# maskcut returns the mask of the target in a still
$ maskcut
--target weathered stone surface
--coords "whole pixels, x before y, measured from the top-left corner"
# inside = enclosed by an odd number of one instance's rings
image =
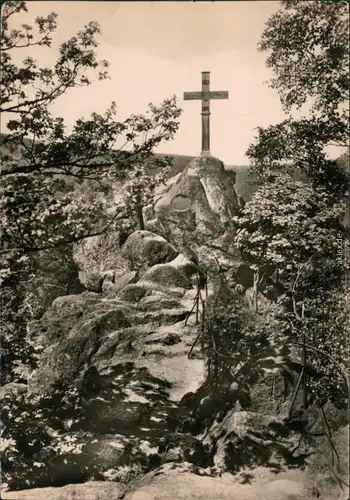
[[[120,299],[125,301],[130,302],[138,303],[142,299],[147,296],[152,294],[152,289],[139,282],[139,283],[127,285],[119,291],[117,295]]]
[[[163,341],[163,345],[170,346],[168,345],[173,345],[177,344],[181,342],[181,338],[178,334],[174,333],[169,333],[165,338]]]
[[[176,432],[174,433],[170,433],[161,441],[158,452],[163,454],[162,463],[173,462],[183,463],[185,462],[193,464],[196,466],[205,468],[211,465],[211,460],[202,442],[198,439],[192,436]]]
[[[143,281],[158,283],[164,286],[174,287],[178,287],[186,289],[192,288],[192,284],[190,280],[184,275],[178,267],[176,267],[170,263],[166,264],[158,264],[149,269],[142,277]]]
[[[40,367],[34,373],[29,382],[29,389],[31,393],[38,392],[47,393],[53,385],[58,381],[67,377],[71,379],[78,374],[80,369],[89,362],[94,353],[98,350],[104,338],[111,332],[130,325],[122,311],[116,308],[98,314],[94,313],[92,318],[87,320],[81,324],[73,327],[68,336],[63,339],[59,342],[48,346],[43,355]]]
[[[136,231],[128,237],[122,248],[122,255],[129,263],[132,269],[146,269],[156,264],[165,263],[170,261],[175,258],[178,253],[175,248],[162,237],[154,233],[147,231]]]
[[[80,296],[59,298],[44,318],[40,338],[46,335],[50,338],[45,344],[40,366],[33,374],[29,382],[29,394],[49,392],[55,382],[70,379],[81,385],[85,379],[86,368],[95,370],[94,387],[77,419],[71,424],[70,431],[91,433],[99,443],[101,437],[112,432],[124,435],[126,446],[132,445],[136,449],[135,439],[147,439],[152,447],[158,445],[161,439],[168,434],[167,419],[168,413],[189,389],[195,390],[204,380],[205,374],[204,361],[197,359],[189,360],[187,354],[197,334],[197,330],[183,324],[189,306],[182,302],[183,290],[149,282],[141,282],[147,291],[156,294],[147,296],[138,303],[122,302],[119,298],[109,299],[92,292],[85,292]],[[83,462],[67,456],[67,463],[62,467],[57,465],[58,470],[70,471],[69,480],[75,482],[89,478],[79,472]],[[101,465],[108,466],[108,460],[101,451],[100,458]],[[46,486],[48,477],[39,473]],[[55,327],[63,323],[65,323],[58,332]],[[148,463],[145,458],[146,469]]]
[[[135,365],[134,370],[147,369],[149,374],[156,379],[161,380],[167,384],[170,401],[180,401],[184,394],[191,391],[196,391],[205,379],[205,365],[203,359],[188,359],[188,352],[197,334],[197,329],[190,326],[184,326],[183,322],[160,326],[148,321],[147,323],[134,326],[110,335],[106,342],[93,357],[92,361],[101,373],[113,372],[119,364],[129,362]],[[167,344],[168,335],[174,335],[180,342]]]
[[[215,422],[203,443],[210,446],[210,442],[215,443],[214,467],[217,471],[236,473],[242,470],[253,470],[258,467],[263,467],[272,472],[280,472],[289,467],[305,466],[308,453],[302,448],[297,447],[300,436],[290,428],[289,432],[283,422],[283,418],[278,416],[264,415],[254,412],[231,410],[221,422]]]
[[[117,303],[110,303],[101,299],[100,295],[93,292],[87,292],[77,295],[70,295],[57,298],[52,304],[50,308],[43,316],[40,320],[31,322],[28,326],[28,330],[31,340],[36,342],[37,345],[48,346],[66,337],[72,328],[86,320],[90,314],[99,314],[107,311],[117,305]]]
[[[168,308],[170,309],[151,310],[147,310],[146,308],[144,312],[135,313],[132,320],[133,324],[143,325],[146,324],[151,324],[156,326],[167,325],[171,325],[185,320],[188,312],[184,307],[177,309]]]
[[[196,233],[216,235],[223,231],[225,223],[238,213],[239,206],[234,189],[234,173],[225,169],[222,162],[212,156],[202,156],[192,160],[182,173],[165,193],[160,197],[154,208],[156,216],[161,222],[166,232],[165,236],[171,241],[176,241],[176,243],[185,244],[192,239],[191,233]]]
[[[103,272],[95,272],[79,271],[79,279],[81,283],[85,286],[87,290],[95,292],[100,293],[102,289],[102,285],[104,277]]]
[[[155,311],[165,309],[182,309],[183,307],[182,302],[178,298],[169,296],[161,292],[155,291],[152,295],[146,296],[142,299],[138,305],[138,310],[143,311]]]
[[[49,310],[43,316],[40,320],[31,322],[28,326],[29,339],[36,342],[36,345],[40,345],[44,347],[66,336],[71,329],[80,322],[84,315],[96,309],[99,302],[98,296],[89,296],[85,293],[73,296],[65,296],[57,298],[52,304]]]
[[[25,295],[33,297],[35,305],[33,312],[36,318],[40,318],[56,298],[62,296],[69,294],[78,294],[84,291],[85,287],[81,283],[78,278],[78,269],[73,259],[71,244],[66,246],[39,252],[34,256],[32,256],[32,267],[35,271],[34,276],[26,282],[22,282]]]
[[[5,500],[87,500],[102,500],[106,499],[111,500],[118,500],[127,489],[125,485],[121,483],[100,481],[91,481],[81,484],[72,484],[61,487],[56,487],[38,488],[21,491],[2,492],[2,498]]]
[[[158,294],[168,297],[182,297],[185,293],[185,288],[173,286],[169,284],[164,284],[156,282],[148,281],[144,280],[142,276],[142,279],[136,283],[125,286],[116,296],[121,300],[138,303],[145,298],[151,296],[159,296]]]
[[[109,295],[112,294],[116,294],[126,286],[134,283],[138,280],[138,275],[136,271],[131,271],[127,272],[123,272],[113,277],[113,279],[111,280],[104,278],[102,286],[102,292]]]
[[[179,254],[175,259],[168,263],[170,265],[178,270],[184,275],[188,278],[190,279],[199,272],[199,269],[197,265],[191,260],[186,256],[183,254]]]
[[[101,235],[87,238],[78,243],[74,244],[73,249],[73,254],[74,260],[78,267],[79,271],[79,278],[81,283],[89,290],[95,292],[101,292],[105,274],[111,272],[115,273],[128,271],[128,262],[122,257],[119,242],[118,232],[112,231],[107,231]]]
[[[264,479],[254,482],[254,477],[251,484],[239,484],[230,476],[225,474],[221,477],[210,477],[209,473],[205,470],[186,463],[178,467],[176,463],[167,463],[159,469],[147,475],[141,479],[131,483],[130,490],[125,496],[125,500],[187,500],[191,499],[202,500],[311,500],[311,496],[306,495],[304,486],[300,482],[303,473],[293,474],[293,479],[286,479],[290,476],[286,473],[280,481],[270,476]]]
[[[169,405],[168,390],[171,384],[165,380],[151,375],[146,367],[138,366],[131,362],[120,362],[101,375],[100,382],[100,390],[97,396],[90,399],[78,424],[76,424],[78,429],[103,435],[117,432],[125,436],[138,436],[144,439],[159,439],[166,424],[165,417]]]

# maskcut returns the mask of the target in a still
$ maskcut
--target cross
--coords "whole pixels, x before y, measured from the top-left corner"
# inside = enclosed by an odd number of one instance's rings
[[[202,91],[196,92],[184,92],[184,100],[202,100],[202,113],[201,111],[202,119],[202,154],[210,154],[210,99],[228,99],[229,96],[228,91],[210,91],[210,72],[206,71],[202,73]]]

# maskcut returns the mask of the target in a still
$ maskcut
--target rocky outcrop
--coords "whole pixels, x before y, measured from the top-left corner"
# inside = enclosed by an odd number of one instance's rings
[[[169,266],[171,266],[181,272],[185,276],[190,279],[195,275],[197,275],[200,271],[199,267],[194,260],[196,260],[196,256],[194,256],[194,259],[181,253],[173,261],[169,262]]]
[[[137,231],[128,237],[122,248],[122,255],[128,262],[132,269],[147,269],[155,265],[168,262],[174,259],[178,253],[175,248],[162,237],[154,233],[147,231]]]
[[[254,382],[245,411],[239,408],[238,390],[225,383],[215,388],[208,376],[205,358],[207,344],[195,322],[192,305],[196,294],[195,279],[204,269],[213,271],[203,296],[207,322],[220,311],[225,311],[236,301],[247,322],[251,320],[251,291],[253,272],[233,248],[234,227],[230,220],[240,209],[234,189],[235,177],[215,158],[203,156],[195,159],[160,192],[155,207],[147,207],[144,212],[148,227],[156,231],[135,231],[121,247],[117,233],[110,232],[75,246],[75,259],[79,267],[81,280],[89,290],[82,293],[56,298],[47,312],[27,327],[30,339],[41,352],[40,363],[27,384],[9,384],[0,390],[0,397],[7,401],[13,394],[20,403],[35,396],[42,402],[53,394],[55,416],[42,424],[45,442],[36,441],[37,451],[29,450],[27,462],[12,460],[13,483],[17,489],[39,484],[40,490],[6,492],[3,499],[52,498],[149,500],[225,499],[299,500],[308,498],[316,478],[309,479],[303,469],[310,457],[310,451],[301,440],[303,436],[284,420],[275,396],[283,381],[281,374],[266,368],[264,374],[273,375],[273,398],[266,380]],[[259,293],[259,312],[271,306]],[[344,432],[340,440],[345,442],[348,435]],[[64,396],[59,392],[61,384],[65,391]],[[338,497],[332,490],[329,499]],[[219,269],[226,272],[218,278]],[[319,463],[315,458],[315,472]]]
[[[135,271],[130,271],[128,272],[122,272],[117,274],[107,275],[104,278],[102,286],[102,292],[108,295],[112,294],[116,294],[128,285],[137,282],[138,278],[138,273]]]
[[[226,224],[233,216],[238,214],[239,206],[236,194],[234,190],[235,177],[234,172],[226,170],[222,162],[212,156],[202,156],[192,160],[181,174],[177,177],[176,182],[171,179],[171,185],[159,198],[154,207],[154,215],[150,214],[148,219],[155,225],[154,218],[158,220],[165,233],[165,237],[175,242],[180,246],[186,244],[195,237],[203,236],[203,234],[217,235],[224,230]]]
[[[32,342],[41,346],[42,353],[39,366],[32,374],[28,386],[30,396],[49,394],[61,381],[84,389],[84,404],[77,419],[71,421],[67,438],[71,435],[80,442],[82,452],[78,458],[65,455],[52,458],[48,472],[54,484],[60,484],[66,474],[72,482],[107,473],[112,468],[108,450],[112,450],[115,442],[119,440],[121,448],[129,450],[129,459],[124,455],[111,455],[115,468],[125,468],[132,477],[141,470],[148,470],[156,465],[159,458],[170,451],[162,443],[168,433],[167,419],[170,409],[176,408],[185,393],[196,389],[204,382],[205,370],[203,359],[188,359],[188,352],[198,332],[193,322],[184,327],[184,322],[192,306],[192,296],[191,283],[178,267],[190,275],[192,271],[190,260],[175,258],[173,264],[159,264],[150,268],[145,274],[148,279],[128,284],[116,294],[85,292],[79,295],[57,298],[41,320],[32,322],[29,329]],[[37,478],[31,471],[33,481],[42,486],[49,484],[46,473],[39,469]],[[167,273],[167,265],[171,270],[171,276],[177,277],[171,282],[167,274],[157,275],[159,267]],[[180,454],[178,458],[190,460],[191,451],[190,445],[184,455]],[[153,456],[141,451],[145,444],[154,451]],[[129,273],[123,284],[136,278],[136,274]],[[45,457],[38,454],[35,463],[45,462]],[[95,443],[99,443],[105,451],[98,451]],[[100,466],[95,465],[99,455]],[[199,460],[197,451],[195,461]]]
[[[123,499],[128,500],[187,500],[191,499],[202,500],[210,499],[215,500],[307,500],[312,497],[305,496],[303,488],[299,481],[302,474],[293,474],[289,480],[286,473],[285,478],[277,480],[269,477],[261,482],[253,482],[253,484],[239,484],[226,475],[220,478],[210,477],[204,469],[197,469],[198,473],[194,474],[190,463],[185,463],[181,468],[176,463],[168,462],[160,469],[153,472],[128,487],[118,482],[89,482],[82,484],[74,484],[59,488],[41,488],[17,492],[8,492],[3,494],[3,500],[30,500],[34,498],[40,500],[119,500]]]
[[[31,309],[31,313],[36,318],[40,318],[56,298],[62,296],[69,294],[79,294],[86,289],[78,279],[78,268],[73,260],[72,251],[72,245],[66,245],[66,246],[38,252],[31,256],[30,263],[30,271],[33,275],[21,284],[25,296]]]
[[[51,455],[45,470],[39,465],[48,461],[44,450],[37,453],[25,472],[15,467],[17,487],[25,487],[28,478],[31,484],[44,486],[85,481],[91,478],[123,478],[127,481],[141,473],[152,469],[163,461],[173,460],[176,454],[178,462],[184,459],[190,461],[194,449],[193,461],[200,463],[201,447],[194,437],[178,454],[176,444],[165,443],[169,433],[168,416],[188,391],[195,391],[204,382],[205,368],[203,358],[188,359],[188,352],[198,333],[196,325],[183,326],[192,305],[191,292],[150,281],[141,282],[125,286],[121,291],[144,286],[146,293],[127,301],[121,296],[112,297],[87,291],[80,295],[57,298],[42,319],[31,324],[31,340],[42,348],[40,365],[33,373],[28,385],[29,398],[48,395],[62,382],[83,392],[84,402],[77,415],[69,421],[66,434],[57,437],[59,443],[74,444],[79,451],[72,453],[65,451]]]
[[[102,284],[106,275],[117,275],[129,271],[128,262],[122,257],[119,242],[119,234],[115,231],[107,231],[101,235],[84,239],[80,242],[73,245],[73,258],[79,270],[79,280],[85,286],[87,290],[100,293],[102,289]]]
[[[147,229],[153,229],[161,234],[179,249],[178,263],[174,262],[174,267],[184,259],[181,255],[189,249],[196,254],[196,259],[182,268],[182,272],[189,277],[198,273],[194,268],[194,264],[199,265],[200,271],[211,274],[217,274],[219,269],[230,270],[235,276],[235,281],[246,288],[252,286],[253,280],[253,274],[248,265],[243,262],[240,252],[234,249],[233,241],[235,233],[235,226],[231,217],[238,215],[240,210],[240,204],[235,193],[235,171],[226,169],[221,161],[211,156],[204,155],[192,160],[183,171],[175,177],[170,179],[167,184],[157,196],[153,207],[149,206],[145,209],[144,214]],[[190,275],[186,274],[189,269]]]
[[[157,283],[164,286],[175,287],[181,288],[188,289],[192,288],[192,284],[190,280],[186,277],[176,265],[175,266],[170,263],[166,264],[160,264],[156,265],[151,268],[142,276],[142,280],[144,281]]]
[[[217,470],[222,472],[229,471],[235,473],[239,472],[243,467],[252,469],[258,466],[263,466],[268,467],[270,463],[273,469],[278,462],[281,469],[280,456],[276,456],[276,452],[281,452],[284,444],[285,450],[285,456],[292,451],[294,444],[283,442],[283,439],[272,430],[282,428],[282,418],[270,416],[265,416],[252,412],[231,410],[221,422],[215,422],[211,428],[204,442],[210,445],[210,441],[215,446],[214,466]],[[274,450],[274,444],[277,445]],[[247,454],[245,450],[249,450]]]
[[[127,285],[115,298],[111,298],[85,291],[82,295],[62,297],[55,300],[51,308],[40,321],[33,322],[30,326],[31,340],[41,345],[44,350],[40,366],[31,378],[30,385],[31,391],[38,392],[46,391],[63,376],[74,378],[82,370],[96,359],[95,354],[100,359],[98,354],[101,350],[106,352],[106,345],[109,353],[113,352],[112,339],[116,346],[122,342],[134,342],[133,332],[128,333],[128,327],[146,325],[150,328],[182,322],[186,319],[192,303],[181,298],[186,290],[155,283],[142,281],[135,284]],[[137,329],[136,336],[147,337],[147,333]]]
[[[126,490],[126,486],[121,483],[98,481],[91,481],[81,484],[72,484],[60,487],[37,488],[19,492],[15,491],[9,492],[2,492],[2,498],[5,500],[60,500],[96,500],[100,499],[119,500],[121,496]]]
[[[117,295],[117,298],[126,302],[138,303],[138,302],[147,297],[151,296],[155,297],[160,295],[162,297],[182,297],[185,293],[185,289],[181,287],[172,287],[167,284],[164,285],[160,283],[156,282],[146,281],[142,279],[136,283],[125,286]]]
[[[69,335],[69,332],[87,318],[89,314],[97,314],[110,310],[109,302],[101,300],[101,296],[97,293],[85,291],[81,294],[72,296],[73,295],[64,296],[57,298],[52,304],[49,310],[43,316],[40,320],[31,322],[28,326],[28,333],[30,340],[42,348],[45,348],[63,340]],[[117,304],[113,303],[114,307]]]
[[[304,500],[308,498],[305,494],[305,490],[300,481],[304,473],[283,474],[283,479],[276,480],[272,474],[263,476],[260,480],[254,482],[254,476],[246,480],[245,485],[243,476],[241,480],[242,484],[228,475],[220,477],[211,477],[207,470],[199,468],[195,469],[193,465],[185,463],[178,467],[176,463],[168,463],[160,469],[149,474],[130,486],[131,491],[125,495],[125,500],[186,500],[190,499],[203,500],[211,499],[217,500]]]
[[[48,346],[43,355],[40,368],[36,374],[32,378],[30,382],[31,391],[48,392],[53,385],[58,381],[67,378],[73,380],[82,368],[89,365],[92,357],[102,343],[104,338],[111,332],[126,327],[130,325],[122,310],[116,307],[105,312],[101,311],[91,313],[90,317],[87,317],[69,332],[69,334],[59,341]]]
[[[69,498],[75,494],[98,500],[99,496],[90,480],[117,481],[115,490],[107,485],[99,491],[112,499],[115,493],[126,499],[167,499],[207,498],[272,499],[306,499],[312,485],[302,470],[295,472],[295,467],[303,468],[311,452],[299,443],[301,434],[269,410],[264,413],[257,407],[271,397],[265,391],[262,400],[252,393],[250,411],[240,411],[234,404],[234,397],[225,400],[223,388],[216,394],[206,393],[207,372],[199,335],[199,329],[190,313],[196,291],[190,281],[198,271],[195,255],[190,252],[139,272],[131,271],[116,278],[113,272],[106,274],[105,282],[116,287],[99,293],[89,292],[57,298],[42,318],[29,325],[30,338],[42,351],[39,366],[33,373],[28,386],[13,387],[13,391],[22,401],[35,395],[47,397],[63,382],[84,395],[78,407],[68,419],[57,423],[60,417],[55,416],[59,431],[52,434],[49,451],[44,447],[29,458],[26,467],[14,465],[12,471],[17,488],[26,488],[28,484],[42,486],[41,491],[53,498],[61,492]],[[249,314],[249,295],[230,287],[228,282],[220,278],[212,282],[205,302],[207,319],[218,310],[225,310],[237,298]],[[86,481],[86,485],[63,489],[47,490],[46,486]],[[27,492],[16,492],[16,498],[27,499]],[[217,408],[225,408],[221,414],[215,418]],[[4,399],[12,391],[8,388],[3,394]],[[263,393],[257,382],[257,393]],[[128,483],[127,489],[120,483]]]

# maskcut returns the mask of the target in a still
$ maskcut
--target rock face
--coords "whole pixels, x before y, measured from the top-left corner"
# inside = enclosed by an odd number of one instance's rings
[[[210,477],[203,469],[198,471],[199,476],[192,473],[190,464],[177,468],[175,464],[169,464],[140,480],[135,486],[131,485],[132,492],[125,494],[125,500],[187,500],[192,499],[203,500],[307,500],[312,497],[306,496],[303,486],[300,482],[302,474],[285,474],[283,479],[278,480],[268,475],[261,481],[255,481],[253,477],[245,484],[240,484],[227,475],[220,477]]]
[[[79,443],[77,454],[64,453],[51,457],[45,470],[31,466],[26,473],[18,472],[19,478],[16,484],[25,487],[27,477],[31,478],[32,483],[43,487],[100,478],[117,478],[128,481],[143,471],[159,466],[162,460],[185,460],[205,463],[205,452],[195,438],[179,437],[187,440],[178,454],[178,445],[168,443],[169,432],[168,417],[170,412],[178,407],[183,396],[190,391],[196,391],[206,378],[204,360],[197,357],[188,360],[188,353],[198,333],[198,327],[191,321],[186,327],[184,323],[192,306],[192,291],[185,288],[191,282],[174,266],[182,281],[171,284],[148,275],[149,280],[126,285],[115,295],[85,291],[80,295],[59,297],[41,319],[32,323],[29,330],[32,341],[41,346],[42,352],[40,365],[33,373],[28,384],[29,399],[35,396],[47,396],[62,380],[84,392],[84,402],[77,419],[72,419],[69,430],[60,435],[59,441]],[[33,461],[38,464],[47,462],[48,457],[39,452]],[[169,264],[157,264],[144,273],[150,273],[159,267]],[[190,265],[187,261],[178,261],[177,265]],[[171,426],[172,433],[177,427]]]
[[[209,156],[202,156],[192,160],[181,174],[177,176],[175,183],[172,178],[170,187],[160,198],[154,206],[154,216],[165,230],[167,237],[179,244],[185,245],[193,232],[215,235],[224,229],[226,224],[233,216],[238,214],[239,206],[236,194],[234,189],[235,175],[233,171],[225,170],[224,164],[216,158]],[[150,216],[151,224],[155,224],[154,218]]]
[[[122,248],[121,254],[129,263],[129,264],[132,269],[147,269],[157,264],[166,263],[170,261],[176,257],[178,253],[175,248],[162,237],[152,232],[139,230],[128,237]]]
[[[237,299],[246,311],[245,319],[249,320],[252,271],[232,249],[234,230],[229,220],[238,213],[238,203],[234,188],[234,173],[225,170],[220,160],[204,156],[192,160],[186,169],[171,181],[153,208],[147,207],[145,219],[164,236],[150,231],[135,231],[120,247],[116,233],[90,239],[75,248],[75,258],[80,270],[80,278],[87,288],[83,293],[57,297],[42,317],[28,325],[29,339],[41,349],[40,364],[26,384],[10,384],[0,391],[3,399],[13,392],[21,401],[35,397],[49,398],[62,383],[68,398],[59,394],[57,412],[48,427],[51,433],[47,443],[29,456],[27,464],[13,465],[14,487],[24,489],[29,484],[42,487],[27,491],[5,492],[3,498],[25,500],[33,498],[110,500],[186,500],[190,499],[265,500],[309,500],[310,485],[302,467],[309,456],[308,450],[299,446],[300,435],[274,414],[272,403],[264,413],[259,408],[260,398],[253,398],[247,411],[238,410],[233,398],[223,398],[227,391],[210,386],[199,324],[195,323],[194,300],[196,293],[194,282],[200,275],[201,267],[208,269],[219,264],[227,273],[227,281],[217,275],[202,292],[208,321],[220,309],[226,310]],[[68,399],[78,393],[84,395],[77,401]],[[264,298],[259,296],[259,308],[264,306]],[[217,407],[225,410],[215,418]],[[195,253],[187,242],[194,243]],[[333,490],[329,498],[336,498]],[[210,247],[209,242],[220,249]]]
[[[157,195],[154,206],[145,207],[144,214],[147,229],[156,231],[172,243],[188,258],[187,251],[195,252],[196,259],[188,259],[193,262],[190,267],[186,265],[186,270],[193,268],[193,264],[199,265],[201,271],[217,274],[219,265],[222,269],[233,269],[237,277],[236,282],[241,284],[246,288],[253,285],[252,272],[247,265],[242,263],[242,258],[239,251],[234,252],[233,243],[235,228],[232,217],[238,215],[240,210],[240,204],[235,191],[235,172],[225,168],[222,162],[216,158],[204,155],[193,159],[181,173],[169,180],[165,188]],[[215,246],[229,250],[229,254],[219,250],[215,250]]]
[[[5,500],[30,500],[34,499],[39,500],[99,500],[99,499],[118,500],[126,489],[126,488],[122,483],[102,482],[95,481],[97,482],[87,482],[83,484],[73,484],[57,488],[41,488],[18,492],[4,492],[2,498]]]
[[[86,315],[84,319],[71,329],[67,336],[48,346],[43,357],[41,368],[37,374],[38,379],[34,376],[31,381],[32,388],[44,392],[48,392],[54,383],[67,377],[73,379],[76,374],[77,376],[83,367],[89,365],[91,358],[98,349],[105,337],[110,333],[114,331],[130,325],[122,310],[117,307],[104,311],[98,309],[89,315]]]
[[[102,285],[102,292],[106,294],[116,294],[128,285],[136,282],[138,278],[137,271],[130,271],[128,272],[122,272],[117,274],[117,275],[113,273],[111,276],[105,275]]]
[[[159,470],[146,476],[138,484],[132,485],[132,491],[128,492],[128,488],[121,483],[109,482],[87,482],[83,484],[74,484],[58,488],[41,488],[24,491],[3,493],[3,500],[47,500],[119,500],[123,499],[128,500],[213,500],[307,500],[312,497],[306,497],[303,493],[303,488],[298,482],[299,477],[295,474],[293,479],[286,479],[274,480],[270,478],[262,483],[254,483],[250,485],[235,483],[228,477],[217,478],[211,477],[202,472],[203,475],[195,475],[189,471],[190,467],[177,469],[175,463],[168,463]]]
[[[189,279],[175,266],[171,265],[171,263],[166,264],[159,264],[154,266],[145,273],[142,278],[145,281],[153,282],[158,283],[165,286],[174,287],[178,287],[188,289],[192,288],[192,285]]]
[[[33,311],[36,317],[40,317],[48,308],[57,297],[69,294],[78,294],[86,290],[78,278],[78,270],[76,265],[73,260],[71,244],[62,248],[57,248],[39,252],[32,257],[32,268],[34,272],[34,277],[23,284],[26,296],[32,299],[34,304]]]
[[[79,270],[79,280],[85,286],[87,290],[95,292],[101,292],[102,288],[102,284],[106,275],[116,275],[130,271],[127,261],[122,257],[119,242],[119,234],[115,231],[108,231],[101,235],[88,238],[78,243],[73,245],[73,258]]]
[[[181,278],[181,283],[174,284],[157,282],[156,279],[127,285],[113,298],[100,294],[89,292],[74,296],[67,296],[56,299],[47,313],[38,321],[31,323],[29,330],[32,341],[41,345],[44,350],[40,367],[34,372],[29,385],[31,392],[45,392],[64,376],[73,378],[96,360],[104,360],[100,353],[104,352],[108,360],[113,352],[136,340],[140,350],[131,349],[132,355],[120,359],[118,353],[116,361],[131,361],[143,352],[143,344],[150,332],[155,333],[163,324],[166,330],[161,334],[166,336],[170,333],[177,333],[177,327],[170,326],[185,320],[192,305],[190,300],[186,299],[184,285],[192,286],[186,277],[176,270]],[[143,358],[143,364],[148,364],[147,358]],[[141,329],[146,324],[146,330]]]

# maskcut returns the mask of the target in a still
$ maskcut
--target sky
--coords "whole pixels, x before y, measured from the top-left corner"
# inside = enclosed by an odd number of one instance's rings
[[[247,1],[209,2],[81,2],[66,1],[28,2],[28,13],[17,17],[17,23],[31,23],[36,16],[43,16],[53,11],[57,13],[59,25],[52,48],[22,49],[21,56],[33,55],[45,66],[54,63],[59,43],[72,36],[88,22],[94,20],[100,23],[102,32],[98,53],[99,57],[110,61],[109,80],[94,83],[90,87],[71,90],[56,102],[54,112],[64,117],[69,129],[78,117],[86,117],[93,112],[103,112],[113,100],[117,103],[120,120],[132,114],[145,112],[149,103],[159,104],[165,99],[175,94],[183,111],[179,129],[174,140],[159,147],[159,152],[198,156],[201,148],[201,106],[199,101],[183,101],[183,91],[199,91],[201,86],[201,71],[211,71],[211,90],[229,90],[229,100],[216,100],[211,102],[211,153],[227,164],[240,165],[249,163],[245,153],[256,133],[254,129],[258,126],[266,127],[285,119],[277,93],[268,87],[267,81],[272,75],[265,65],[266,54],[258,52],[257,45],[267,20],[279,7],[279,1]]]

